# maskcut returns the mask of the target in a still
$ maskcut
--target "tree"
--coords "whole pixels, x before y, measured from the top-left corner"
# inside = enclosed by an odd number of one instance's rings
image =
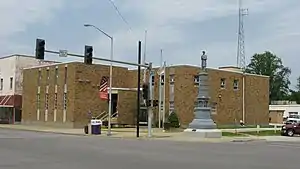
[[[295,87],[296,87],[296,90],[290,90],[290,94],[289,99],[291,101],[296,101],[297,104],[300,104],[300,75],[297,79],[297,83]]]
[[[177,128],[181,127],[180,126],[180,124],[179,119],[177,115],[174,111],[172,112],[171,113],[168,118],[169,124],[170,122],[170,127]]]
[[[270,80],[269,87],[270,92],[269,95],[270,101],[277,100],[283,100],[288,97],[288,96],[290,92],[289,88],[290,82],[289,77],[291,73],[291,70],[283,65],[281,58],[280,58],[268,51],[265,52],[261,54],[254,54],[251,59],[250,63],[246,68],[246,72],[249,73],[269,76]]]

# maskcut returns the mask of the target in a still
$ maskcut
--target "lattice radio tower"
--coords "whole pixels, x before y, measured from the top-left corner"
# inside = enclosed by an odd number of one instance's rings
[[[246,60],[245,52],[245,48],[244,25],[244,16],[247,15],[248,15],[248,9],[244,8],[242,8],[242,0],[239,0],[239,20],[238,37],[238,41],[237,58],[237,67],[242,68],[244,70],[246,66],[245,60]]]

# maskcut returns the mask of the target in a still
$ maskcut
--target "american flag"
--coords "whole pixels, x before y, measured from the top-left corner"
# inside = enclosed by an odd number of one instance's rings
[[[109,77],[105,76],[103,76],[100,83],[99,93],[100,99],[107,100],[108,100],[108,92],[107,94],[108,88],[108,81]]]

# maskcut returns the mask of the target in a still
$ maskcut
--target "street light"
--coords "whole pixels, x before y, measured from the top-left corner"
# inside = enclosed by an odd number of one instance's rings
[[[109,86],[109,111],[108,115],[109,113],[108,124],[108,131],[107,135],[110,136],[111,134],[111,119],[112,111],[111,113],[112,109],[112,62],[110,62],[110,69]],[[105,32],[99,28],[91,24],[84,24],[85,27],[92,27],[94,28],[106,36],[111,40],[111,49],[110,60],[113,60],[113,37],[109,35]]]

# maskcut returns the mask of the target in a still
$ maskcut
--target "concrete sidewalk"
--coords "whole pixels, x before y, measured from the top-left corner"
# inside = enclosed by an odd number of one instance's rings
[[[192,142],[221,142],[244,141],[248,141],[261,140],[260,138],[254,137],[232,137],[212,138],[207,138],[205,139],[192,136],[187,134],[183,132],[164,132],[160,129],[155,129],[154,128],[152,137],[150,138],[147,137],[147,130],[145,129],[141,129],[140,136],[138,139],[158,140],[156,139],[162,140]],[[71,135],[87,136],[100,137],[109,137],[106,135],[107,131],[108,130],[104,129],[101,135],[90,135],[84,134],[84,133],[83,129],[74,129],[58,128],[42,126],[24,125],[0,125],[0,128],[5,129],[24,130],[29,131],[42,132],[62,134]],[[112,130],[112,134],[111,138],[118,138],[137,139],[137,138],[136,137],[135,129],[130,129],[128,132],[128,129],[122,128],[124,129],[117,128],[116,130],[116,128]]]

